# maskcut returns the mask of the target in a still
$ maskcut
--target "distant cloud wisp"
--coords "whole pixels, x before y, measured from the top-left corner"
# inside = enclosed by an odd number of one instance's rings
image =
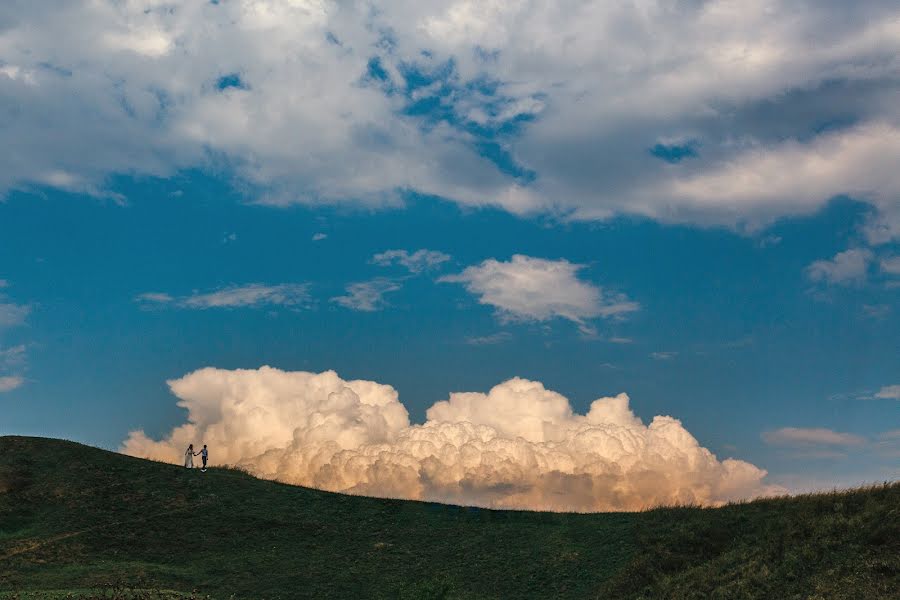
[[[507,342],[512,339],[512,335],[507,332],[497,332],[497,333],[481,336],[474,336],[466,338],[466,344],[474,346],[481,346],[501,344]]]
[[[23,324],[31,310],[30,306],[12,303],[0,303],[0,328],[12,327]]]
[[[0,393],[5,393],[13,390],[23,385],[24,381],[22,377],[18,376],[0,376]]]
[[[388,250],[374,255],[371,260],[372,263],[381,266],[389,266],[395,264],[403,266],[410,272],[416,274],[432,269],[450,260],[451,256],[439,251],[424,249],[419,249],[412,253],[405,250],[398,250]]]
[[[380,310],[387,306],[384,296],[388,293],[400,290],[401,286],[397,281],[386,278],[376,278],[368,281],[352,283],[345,287],[346,295],[331,298],[331,301],[351,310],[366,312],[372,312]]]
[[[768,444],[786,446],[807,446],[814,445],[837,446],[859,446],[866,442],[866,438],[854,434],[838,432],[825,428],[807,428],[785,427],[773,431],[763,432],[762,439]]]
[[[875,393],[874,397],[880,399],[893,399],[900,400],[900,384],[895,384],[882,387],[879,391]]]
[[[139,294],[135,299],[144,306],[171,306],[184,309],[249,308],[268,306],[302,307],[308,304],[310,300],[307,284],[291,284],[269,285],[255,283],[241,286],[232,286],[205,293],[195,293],[187,296],[175,297],[167,293],[153,292]]]

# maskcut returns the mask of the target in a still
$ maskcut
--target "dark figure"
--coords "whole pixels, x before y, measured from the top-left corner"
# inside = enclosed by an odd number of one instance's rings
[[[202,467],[200,471],[205,472],[207,468],[208,454],[207,446],[204,444],[203,448],[201,449],[200,453],[202,460]]]

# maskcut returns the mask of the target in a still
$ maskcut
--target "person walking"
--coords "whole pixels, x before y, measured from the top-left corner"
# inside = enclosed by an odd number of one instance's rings
[[[202,465],[201,472],[206,472],[207,469],[208,453],[207,445],[205,443],[199,454],[201,455],[202,461]]]
[[[185,452],[185,456],[184,467],[189,469],[193,469],[193,457],[198,455],[194,453],[193,444],[190,444]]]

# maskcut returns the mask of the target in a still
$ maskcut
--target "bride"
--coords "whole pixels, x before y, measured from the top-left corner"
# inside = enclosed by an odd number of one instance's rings
[[[185,459],[184,464],[185,468],[192,469],[193,467],[193,458],[196,454],[194,453],[193,444],[190,444],[187,449],[185,453]]]

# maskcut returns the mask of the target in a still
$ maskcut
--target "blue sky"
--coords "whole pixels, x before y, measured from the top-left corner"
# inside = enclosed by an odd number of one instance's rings
[[[574,412],[584,415],[595,398],[626,392],[642,421],[670,414],[718,458],[733,456],[769,471],[767,482],[797,490],[897,478],[900,432],[900,133],[897,7],[881,2],[815,4],[700,2],[670,7],[586,4],[578,15],[553,4],[379,3],[379,9],[273,1],[254,4],[234,1],[167,9],[159,2],[75,3],[54,10],[18,4],[0,9],[0,128],[12,153],[0,173],[0,434],[45,434],[117,449],[134,429],[161,440],[186,417],[166,383],[203,367],[325,372],[393,385],[414,423],[423,423],[428,409],[454,392],[483,392],[515,376],[536,381],[568,398]]]
[[[517,217],[494,209],[463,211],[447,202],[412,197],[410,207],[375,212],[327,208],[251,206],[220,182],[195,172],[166,180],[119,181],[116,189],[129,199],[127,206],[65,193],[15,194],[2,205],[3,260],[7,300],[32,309],[22,325],[3,330],[4,347],[26,346],[23,386],[4,394],[3,432],[61,436],[113,448],[135,427],[159,436],[182,416],[164,382],[200,367],[250,368],[268,364],[287,370],[336,370],[345,378],[371,379],[396,386],[414,421],[423,421],[425,408],[455,391],[484,390],[514,375],[536,380],[568,397],[579,412],[598,396],[628,391],[637,414],[647,420],[658,414],[676,415],[711,451],[748,460],[788,479],[846,482],[889,478],[895,473],[896,456],[881,457],[870,448],[824,445],[831,453],[813,457],[809,448],[771,446],[760,435],[786,427],[823,428],[875,439],[897,421],[897,399],[865,399],[896,380],[900,327],[894,313],[900,292],[874,280],[848,287],[816,287],[803,272],[817,257],[840,251],[866,211],[857,203],[838,199],[814,217],[784,221],[756,236],[740,236],[726,230],[659,225],[647,220],[617,219],[599,224],[562,224]],[[460,286],[436,279],[487,259],[509,260],[513,253],[585,265],[578,278],[625,294],[641,308],[621,319],[596,319],[592,335],[562,317],[542,322],[505,322]],[[148,291],[184,297],[253,283],[308,285],[308,296],[300,306],[273,304],[197,309],[143,303],[138,297]],[[397,282],[375,311],[354,310],[332,302],[349,284],[381,277]],[[372,257],[387,249],[442,251],[452,258],[423,273],[372,264]]]

